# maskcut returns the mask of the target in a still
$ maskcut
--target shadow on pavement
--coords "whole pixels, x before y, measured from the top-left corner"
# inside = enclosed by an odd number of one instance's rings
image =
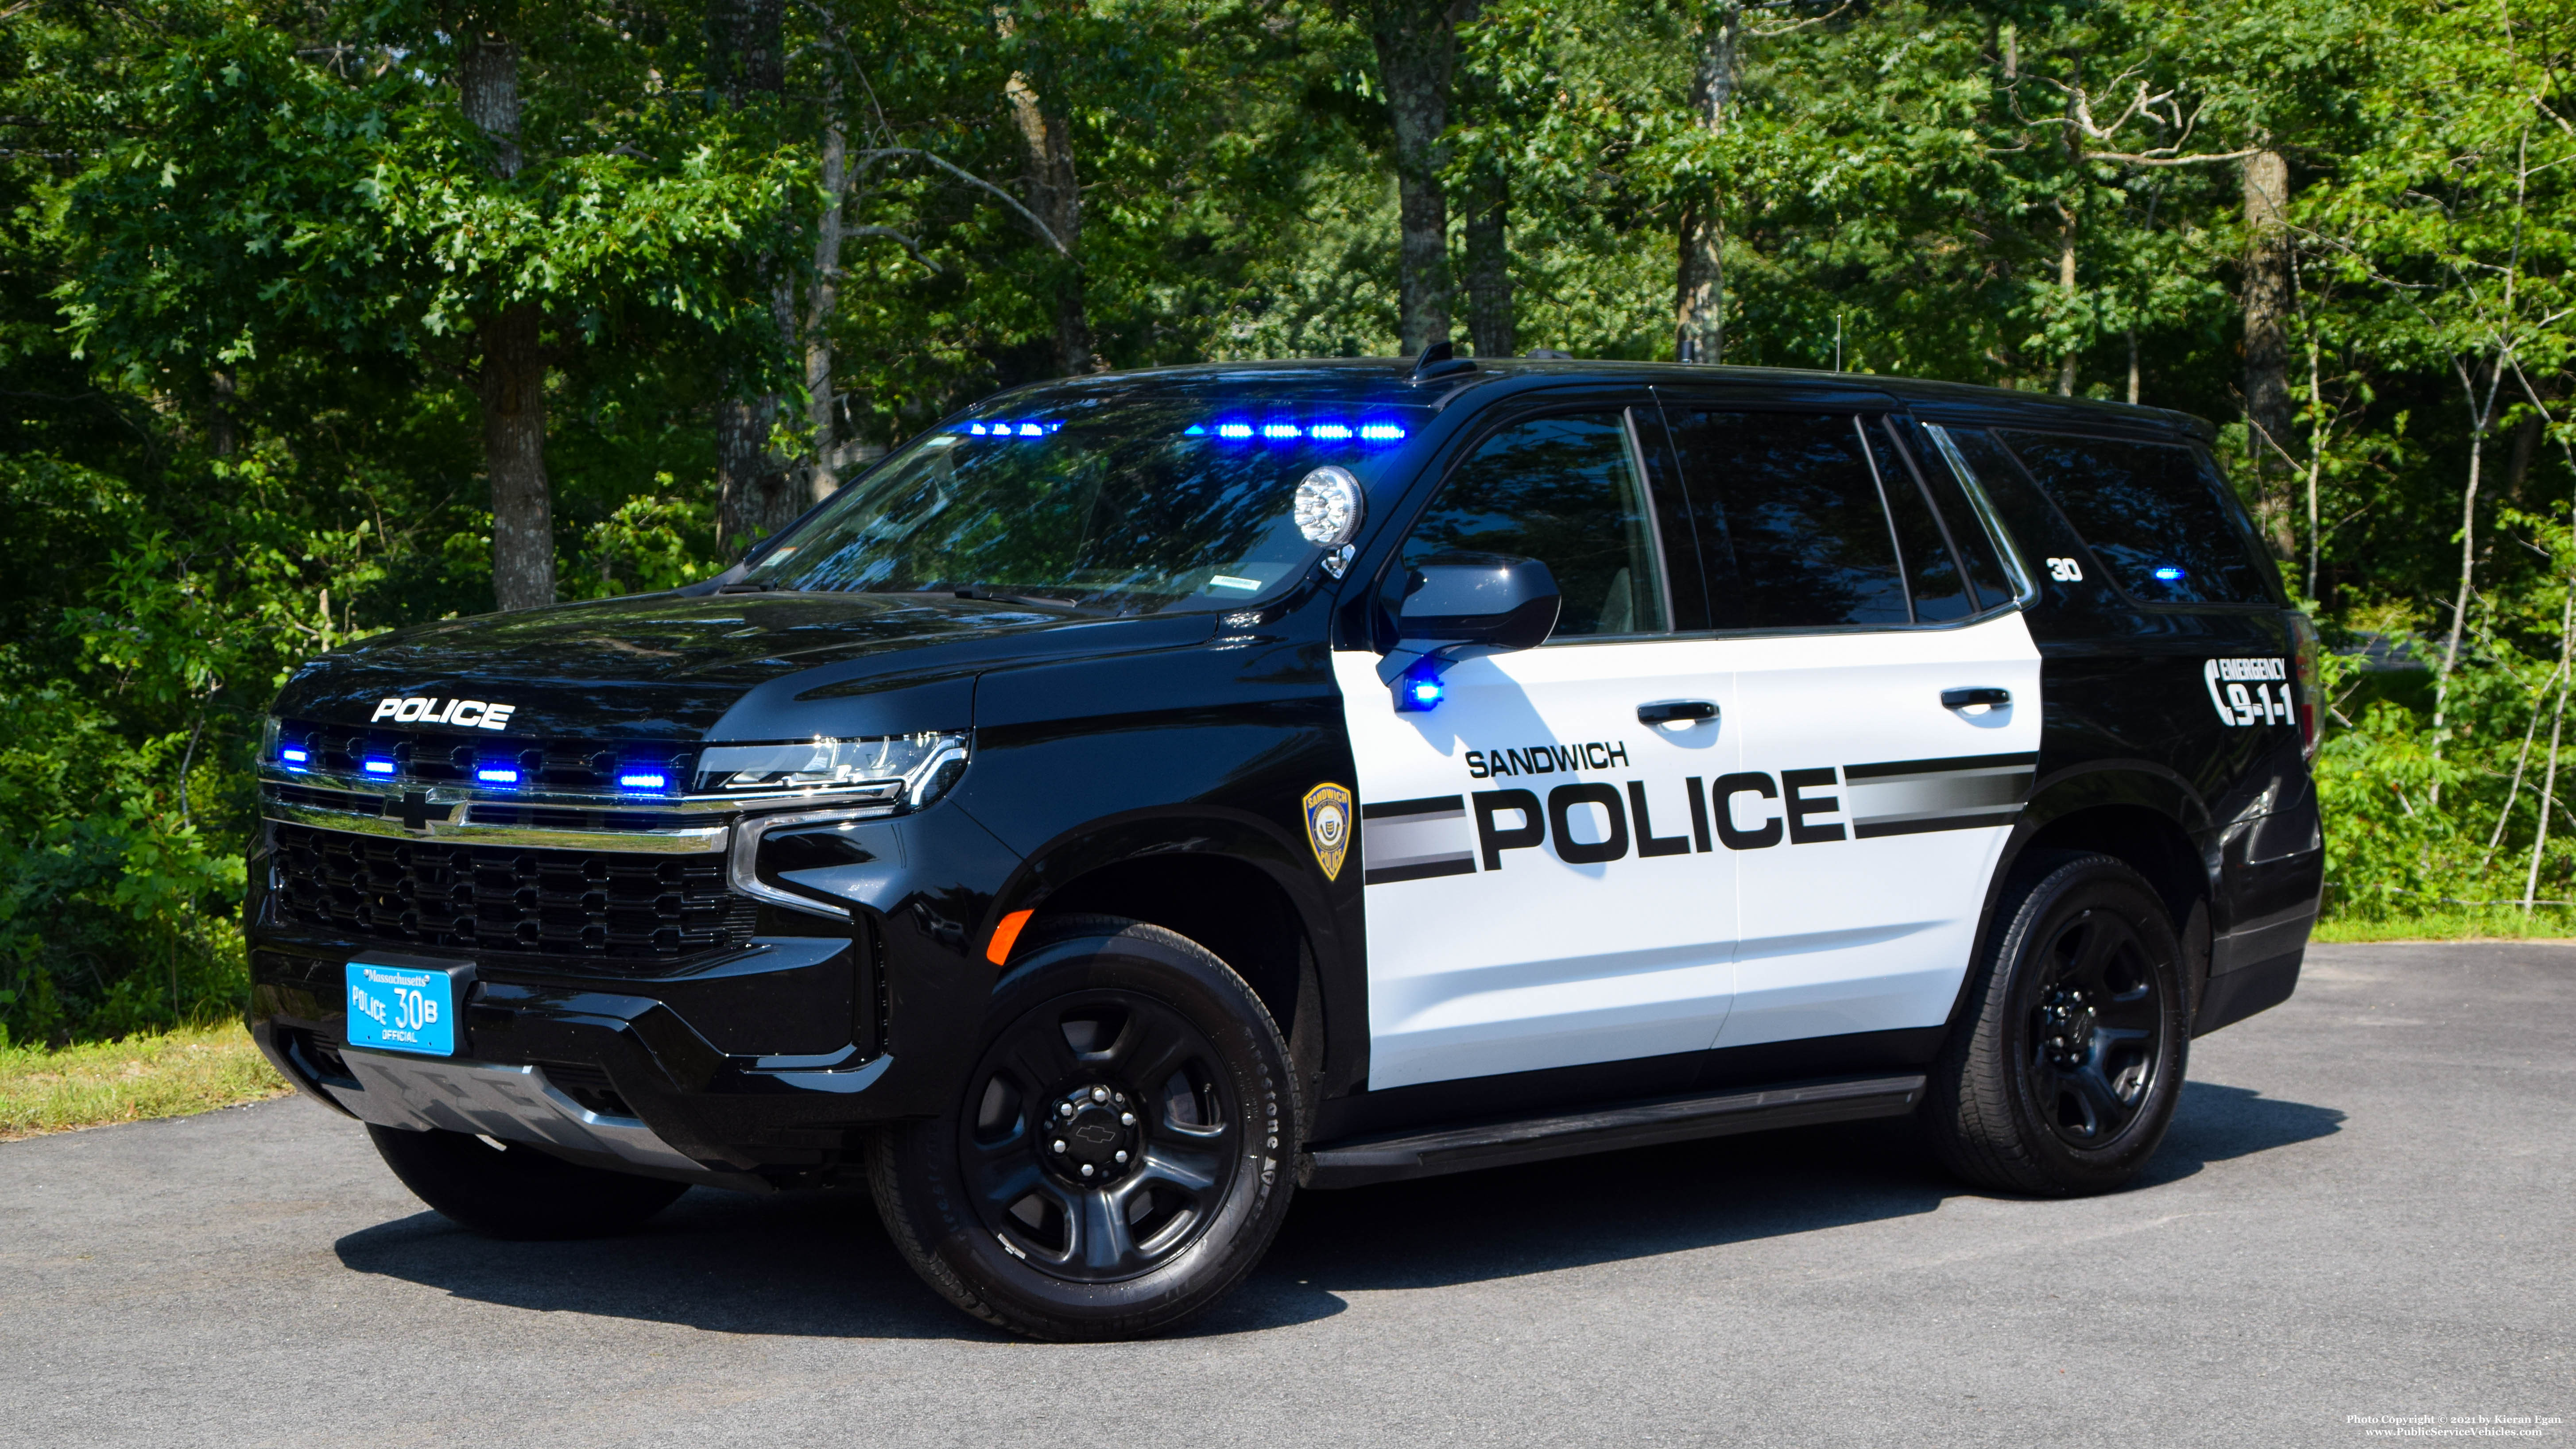
[[[1202,1336],[1284,1327],[1332,1316],[1345,1308],[1340,1292],[1445,1286],[1672,1253],[1930,1212],[1965,1188],[1940,1170],[1908,1120],[1892,1119],[1726,1138],[1347,1191],[1300,1194],[1270,1255],[1239,1291],[1183,1333]],[[901,1263],[862,1193],[801,1193],[762,1197],[696,1189],[636,1235],[575,1243],[505,1243],[479,1238],[426,1211],[347,1235],[335,1247],[348,1269],[403,1279],[471,1299],[527,1309],[639,1318],[732,1333],[881,1338],[1002,1336],[953,1311]],[[2177,1123],[2139,1186],[2149,1188],[2191,1177],[2205,1166],[2338,1132],[2343,1112],[2265,1098],[2247,1089],[2188,1082]]]

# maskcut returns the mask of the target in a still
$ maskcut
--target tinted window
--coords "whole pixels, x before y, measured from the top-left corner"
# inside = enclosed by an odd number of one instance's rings
[[[1500,554],[1534,558],[1548,565],[1564,599],[1553,637],[1663,632],[1669,628],[1662,573],[1654,544],[1653,518],[1644,499],[1623,420],[1616,412],[1537,418],[1511,426],[1482,442],[1448,479],[1407,539],[1399,565],[1407,569],[1446,554]]]
[[[1712,619],[1718,628],[1807,628],[1849,624],[1899,624],[1911,621],[1904,583],[1873,470],[1851,416],[1667,408],[1667,415],[1694,503],[1703,559],[1708,563]]]
[[[1923,433],[1902,418],[1890,418],[1887,423],[1907,447],[1917,466],[1918,474],[1944,523],[1950,540],[1961,559],[1981,607],[1994,607],[2011,599],[2016,592],[2003,563],[1997,543],[1972,506],[1960,482],[1935,448],[1928,445]]]
[[[1884,428],[1863,423],[1863,429],[1879,471],[1880,485],[1898,539],[1916,622],[1935,622],[1965,618],[1976,611],[1950,544],[1929,503]]]
[[[2130,595],[2147,602],[2270,602],[2240,514],[2219,490],[2225,485],[2186,447],[2008,432],[2001,436],[2084,538],[2098,560]]]

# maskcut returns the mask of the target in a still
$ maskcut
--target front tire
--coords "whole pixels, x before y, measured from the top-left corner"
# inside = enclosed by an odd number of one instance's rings
[[[2188,1014],[2179,943],[2164,903],[2142,877],[2115,857],[2088,854],[2033,863],[2006,890],[1997,919],[2004,922],[1973,981],[1962,1014],[1933,1073],[1924,1111],[1935,1153],[1951,1171],[1974,1184],[2006,1192],[2055,1197],[2111,1191],[2133,1179],[2160,1145],[2178,1100],[2186,1065]]]
[[[509,1240],[551,1240],[609,1235],[633,1229],[686,1192],[687,1184],[608,1171],[574,1164],[523,1143],[500,1143],[475,1135],[443,1130],[418,1131],[370,1124],[367,1130],[380,1156],[407,1188],[434,1210],[480,1235]]]
[[[1235,1286],[1264,1254],[1287,1211],[1299,1116],[1286,1045],[1260,999],[1227,965],[1191,941],[1161,928],[1116,918],[1078,917],[1047,924],[1019,945],[1020,962],[994,992],[974,1066],[947,1112],[930,1121],[889,1129],[871,1160],[871,1186],[891,1239],[925,1280],[966,1311],[1030,1337],[1054,1340],[1130,1339],[1164,1330],[1207,1308]]]

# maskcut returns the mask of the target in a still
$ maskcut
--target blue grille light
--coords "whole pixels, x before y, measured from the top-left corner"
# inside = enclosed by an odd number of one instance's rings
[[[618,781],[620,788],[637,791],[661,791],[667,787],[668,776],[660,772],[631,771],[619,774]]]
[[[1359,430],[1361,438],[1365,441],[1399,441],[1407,435],[1405,429],[1398,425],[1383,423],[1363,424]]]
[[[362,769],[368,774],[390,776],[396,772],[396,764],[392,759],[370,758],[363,761]]]
[[[485,766],[477,769],[476,777],[479,782],[501,785],[517,785],[521,778],[520,771],[514,767],[498,766]]]
[[[280,752],[281,760],[292,768],[302,768],[309,762],[309,753],[305,748],[291,745],[282,748]]]
[[[2186,574],[2182,568],[2168,565],[2155,568],[2151,575],[2159,581],[2170,582],[2180,581]]]

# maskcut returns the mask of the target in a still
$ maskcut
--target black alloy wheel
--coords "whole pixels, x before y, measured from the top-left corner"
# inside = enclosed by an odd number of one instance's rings
[[[1298,1115],[1295,1083],[1283,1037],[1256,992],[1215,955],[1166,929],[1111,917],[1068,917],[1034,923],[1015,946],[1010,972],[997,984],[973,1065],[943,1117],[887,1130],[871,1156],[870,1183],[890,1236],[922,1278],[966,1311],[1022,1334],[1053,1340],[1127,1339],[1162,1331],[1207,1308],[1233,1288],[1268,1249],[1292,1193]]]
[[[2178,936],[2162,898],[2127,864],[2106,855],[2053,853],[2023,862],[2007,886],[1928,1089],[1923,1114],[1935,1151],[1952,1171],[1978,1185],[2007,1192],[2054,1196],[2109,1191],[2133,1179],[2161,1143],[2178,1100],[2186,1066],[2188,1027]]]
[[[2039,953],[2046,972],[2027,1030],[2028,1087],[2050,1129],[2063,1141],[2077,1148],[2100,1148],[2133,1126],[2153,1093],[2173,1010],[2136,927],[2113,910],[2086,908],[2061,924]]]
[[[1002,1032],[971,1079],[976,1113],[959,1121],[959,1157],[983,1224],[1042,1272],[1071,1282],[1100,1283],[1134,1278],[1182,1251],[1208,1227],[1242,1160],[1240,1106],[1214,1044],[1177,1011],[1140,992],[1113,989],[1072,993],[1032,1007]]]

